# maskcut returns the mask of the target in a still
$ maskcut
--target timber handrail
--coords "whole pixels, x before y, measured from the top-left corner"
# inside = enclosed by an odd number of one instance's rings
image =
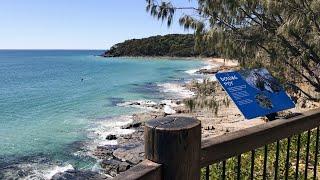
[[[164,119],[158,119],[150,121],[145,128],[145,141],[146,157],[150,160],[146,160],[134,167],[116,177],[115,179],[132,180],[136,179],[143,180],[156,179],[154,180],[167,179],[178,179],[183,173],[188,174],[184,179],[200,179],[199,174],[190,175],[190,172],[200,172],[200,168],[216,163],[274,142],[286,138],[299,134],[303,132],[320,126],[320,108],[299,114],[300,115],[291,118],[275,120],[270,122],[234,132],[224,135],[203,140],[201,143],[201,148],[197,148],[197,144],[195,141],[199,140],[197,131],[201,132],[195,119],[182,117],[168,117]],[[183,120],[190,122],[185,124]],[[189,160],[183,162],[184,158]],[[200,156],[199,160],[196,156]],[[179,128],[180,124],[183,127]],[[178,165],[181,165],[180,170]],[[189,153],[182,152],[185,151]]]
[[[320,125],[320,109],[316,109],[301,114],[295,117],[288,119],[280,119],[263,124],[259,125],[249,128],[241,130],[217,137],[212,138],[202,141],[200,165],[204,167],[209,165],[229,158],[248,151],[261,147],[266,144],[272,143],[278,140],[286,138],[303,132],[316,127]]]
[[[124,172],[114,178],[116,180],[151,180],[149,179],[156,180],[161,180],[161,165],[146,159],[137,165],[133,167],[127,171]]]

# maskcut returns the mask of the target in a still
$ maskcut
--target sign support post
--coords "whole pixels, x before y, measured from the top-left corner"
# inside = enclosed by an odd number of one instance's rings
[[[278,113],[270,113],[272,114],[267,114],[266,116],[269,121],[272,121],[278,119],[276,118],[278,115]]]

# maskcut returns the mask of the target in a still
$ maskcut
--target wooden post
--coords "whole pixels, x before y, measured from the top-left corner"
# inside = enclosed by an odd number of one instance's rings
[[[145,153],[146,159],[162,165],[162,179],[167,180],[196,180],[200,179],[200,162],[201,140],[201,123],[194,118],[184,117],[171,117],[160,118],[148,121],[145,126]]]

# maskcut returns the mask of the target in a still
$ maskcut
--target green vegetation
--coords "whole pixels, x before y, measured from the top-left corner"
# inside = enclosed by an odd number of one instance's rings
[[[130,56],[162,56],[183,57],[192,57],[201,55],[202,56],[214,56],[216,52],[212,50],[208,51],[196,51],[194,47],[195,47],[195,40],[194,35],[190,34],[169,34],[171,35],[159,36],[154,36],[146,38],[140,39],[136,39],[128,40],[122,43],[117,44],[111,47],[110,50],[106,51],[103,56],[109,57]]]
[[[220,0],[197,0],[198,3],[194,6],[186,7],[178,7],[174,6],[174,0],[170,1],[165,1],[147,0],[147,11],[156,18],[163,21],[166,20],[169,26],[171,25],[176,11],[182,11],[183,16],[179,18],[179,22],[185,29],[195,29],[196,49],[205,49],[212,48],[218,50],[219,54],[226,58],[234,58],[240,60],[242,67],[258,67],[263,66],[267,68],[277,77],[284,82],[294,84],[298,84],[305,81],[313,91],[320,91],[320,75],[318,70],[320,66],[320,4],[319,0],[294,0],[290,1],[268,0],[244,0],[240,1]]]
[[[189,109],[190,113],[196,110],[208,110],[212,112],[217,116],[219,111],[222,107],[229,107],[231,100],[226,96],[225,98],[221,99],[217,99],[216,92],[222,92],[222,88],[221,87],[218,83],[217,81],[211,81],[207,79],[204,79],[203,82],[194,81],[190,83],[189,88],[196,92],[196,96],[193,97],[188,99],[185,99],[184,102]]]
[[[289,154],[288,175],[288,179],[295,179],[296,166],[297,158],[297,147],[298,135],[291,137],[290,149]],[[286,168],[285,168],[287,156],[288,139],[283,140],[279,141],[279,154],[278,179],[285,179],[285,174]],[[308,175],[308,179],[312,179],[313,175],[315,160],[315,155],[317,150],[316,147],[316,129],[311,131],[309,151]],[[276,149],[276,142],[268,145],[267,174],[267,179],[274,179],[275,175]],[[299,162],[298,175],[297,179],[304,179],[304,173],[305,169],[306,157],[307,131],[301,135],[301,142]],[[254,179],[263,179],[264,152],[264,147],[255,150]],[[251,161],[251,152],[248,152],[241,155],[241,179],[250,179]],[[237,175],[237,158],[233,157],[226,161],[226,179],[236,179]],[[222,163],[218,163],[210,166],[210,179],[221,179],[222,175]],[[205,167],[202,171],[202,175],[201,179],[205,179]],[[318,160],[318,169],[317,171],[319,175],[320,170],[319,166],[320,164]]]
[[[265,67],[271,71],[282,83],[293,84],[299,89],[306,90],[314,96],[320,91],[320,74],[318,69],[320,69],[320,4],[319,0],[292,0],[288,1],[280,0],[243,0],[239,1],[221,0],[196,0],[196,6],[178,7],[173,4],[178,1],[146,0],[147,4],[146,10],[155,18],[162,21],[167,21],[168,27],[172,24],[175,15],[177,11],[183,11],[179,14],[183,14],[179,19],[179,23],[186,29],[193,29],[195,33],[195,48],[199,51],[214,49],[222,58],[236,59],[240,61],[242,67],[246,68],[261,67]],[[275,175],[276,143],[271,143],[268,147],[267,174],[267,179],[273,179]],[[291,137],[291,144],[289,152],[289,169],[288,173],[289,179],[294,179],[294,175],[296,163],[297,141],[297,136]],[[287,150],[288,140],[280,140],[279,173],[278,179],[284,179],[285,175],[285,166],[287,158]],[[297,179],[303,179],[306,157],[307,136],[305,132],[301,138],[300,159]],[[255,161],[255,169],[254,179],[262,179],[264,158],[264,148],[260,148],[256,150]],[[316,137],[316,133],[313,129],[311,137],[309,161],[307,170],[309,175],[307,179],[311,179],[313,172],[313,168],[315,156],[315,152],[320,150],[315,148]],[[250,164],[251,153],[249,152],[242,155],[242,164],[241,179],[249,179],[250,173]],[[226,179],[236,179],[237,165],[237,157],[227,160],[227,170]],[[195,99],[189,99],[186,103],[192,111],[206,102],[208,96],[199,96]],[[211,179],[221,179],[222,169],[221,162],[211,166],[210,175]],[[200,86],[196,86],[202,92],[207,92]],[[219,106],[219,103],[215,103],[214,107]],[[202,179],[205,179],[203,170]],[[201,103],[197,98],[201,98]],[[319,168],[316,172],[320,172]]]

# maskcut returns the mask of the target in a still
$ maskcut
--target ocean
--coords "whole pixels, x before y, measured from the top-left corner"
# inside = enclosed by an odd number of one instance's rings
[[[193,70],[201,67],[205,64],[200,61],[138,58],[105,58],[97,56],[104,51],[66,50],[0,50],[0,179],[16,178],[27,179],[48,179],[56,172],[74,168],[81,169],[92,169],[97,168],[97,160],[87,154],[91,147],[103,141],[92,132],[113,132],[113,126],[129,121],[127,116],[142,109],[118,105],[121,103],[134,100],[149,100],[157,102],[167,98],[178,97],[177,93],[182,96],[187,96],[189,92],[178,85],[195,77],[190,75]]]

